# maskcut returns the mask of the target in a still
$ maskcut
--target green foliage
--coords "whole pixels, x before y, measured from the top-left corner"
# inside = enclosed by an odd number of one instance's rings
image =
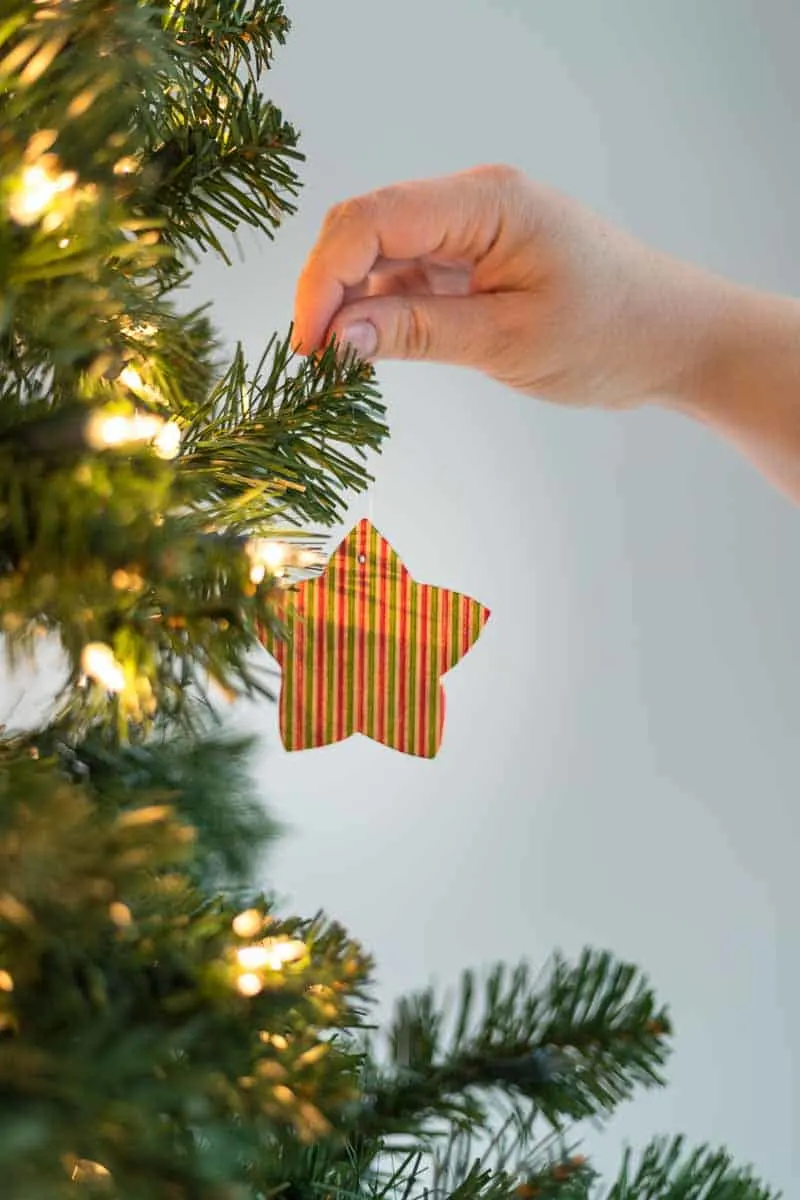
[[[187,689],[204,692],[210,679],[230,693],[265,693],[266,685],[248,657],[262,624],[271,622],[274,576],[252,587],[244,535],[272,535],[277,522],[330,525],[342,514],[345,490],[357,490],[369,480],[364,453],[379,449],[386,429],[370,366],[330,349],[317,360],[297,363],[289,352],[289,335],[271,338],[252,379],[239,346],[226,369],[204,310],[177,313],[174,294],[186,281],[183,259],[191,249],[223,251],[214,228],[244,224],[271,231],[289,211],[299,183],[289,164],[300,159],[293,130],[241,74],[265,66],[289,27],[280,4],[145,4],[135,0],[15,3],[0,31],[0,202],[8,215],[0,227],[0,557],[0,618],[11,655],[29,649],[40,632],[57,632],[69,659],[61,720],[69,715],[79,736],[99,716],[112,721],[120,737],[148,724],[156,710],[185,718]],[[183,437],[182,452],[173,461],[158,457],[147,442],[99,452],[91,434],[93,416],[131,416],[138,410],[174,422]],[[104,687],[82,687],[82,650],[90,642],[110,646],[125,676],[125,687],[112,699]],[[24,203],[30,171],[68,183],[37,206]]]
[[[273,334],[252,374],[240,346],[224,356],[205,307],[181,311],[188,263],[209,250],[229,260],[223,239],[245,225],[273,237],[300,192],[298,133],[261,91],[261,76],[290,30],[281,0],[4,0],[0,23],[0,629],[13,662],[45,632],[58,636],[68,664],[59,711],[44,728],[0,737],[0,1178],[8,1200],[69,1200],[93,1193],[124,1200],[409,1200],[431,1195],[461,1200],[774,1200],[772,1194],[723,1154],[656,1141],[636,1160],[628,1153],[609,1192],[565,1137],[579,1119],[604,1120],[639,1087],[661,1086],[672,1024],[641,971],[588,949],[573,965],[559,958],[536,980],[526,964],[464,976],[454,1014],[429,990],[400,1001],[383,1052],[369,1024],[373,964],[355,940],[325,917],[287,918],[256,883],[278,830],[250,776],[251,740],[231,737],[214,720],[207,688],[213,681],[229,695],[269,693],[268,675],[254,655],[263,626],[274,623],[279,578],[253,571],[251,538],[295,536],[311,543],[342,515],[348,495],[368,483],[367,455],[379,450],[387,427],[372,368],[336,346],[300,362],[290,352],[291,333]],[[177,455],[160,457],[153,428],[181,433]],[[113,658],[111,676],[90,665],[91,648]]]
[[[377,1112],[380,1121],[405,1120],[408,1111],[424,1111],[428,1103],[438,1110],[444,1097],[449,1100],[448,1118],[468,1125],[477,1118],[485,1123],[488,1114],[475,1099],[476,1090],[502,1089],[509,1095],[534,1101],[543,1118],[559,1129],[564,1117],[574,1120],[608,1115],[640,1085],[655,1086],[664,1083],[658,1070],[667,1058],[670,1023],[666,1010],[658,1008],[652,989],[633,965],[615,962],[610,954],[586,951],[575,966],[555,957],[547,985],[539,990],[533,985],[528,964],[522,962],[512,971],[500,964],[486,979],[484,1011],[475,1022],[476,980],[470,971],[464,976],[455,1027],[448,1046],[443,1036],[441,1011],[431,990],[401,1002],[389,1034],[392,1065],[402,1071],[401,1079],[381,1089]]]
[[[711,1200],[776,1200],[776,1194],[759,1182],[750,1171],[735,1168],[730,1155],[723,1151],[712,1151],[705,1147],[687,1153],[683,1137],[671,1139],[655,1139],[636,1162],[631,1151],[627,1151],[618,1178],[607,1193],[607,1200]]]
[[[121,1196],[164,1195],[213,1195],[212,1185],[247,1176],[249,1167],[274,1140],[293,1136],[304,1142],[329,1130],[328,1120],[354,1100],[358,1056],[336,1040],[361,1023],[360,1000],[371,966],[356,944],[320,916],[311,921],[277,919],[264,896],[250,902],[270,940],[297,939],[306,951],[279,970],[265,971],[259,995],[241,995],[235,984],[243,975],[236,948],[256,943],[231,931],[238,907],[193,882],[190,870],[197,833],[179,814],[194,802],[175,779],[169,790],[156,789],[153,763],[136,786],[130,769],[111,772],[108,765],[82,785],[68,781],[56,762],[8,751],[0,768],[0,851],[4,891],[0,898],[0,959],[14,990],[0,991],[0,1023],[5,1035],[0,1063],[0,1170],[12,1196],[56,1195],[69,1156],[98,1161],[111,1170]],[[205,763],[216,754],[215,773],[222,767],[220,749],[205,748]],[[185,799],[168,804],[178,791]]]

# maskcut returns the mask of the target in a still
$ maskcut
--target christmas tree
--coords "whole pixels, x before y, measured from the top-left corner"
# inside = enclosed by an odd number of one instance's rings
[[[499,966],[482,982],[467,972],[453,1007],[427,991],[402,1001],[384,1040],[368,1024],[373,964],[356,941],[328,917],[291,918],[256,883],[275,830],[248,775],[249,743],[219,726],[209,688],[231,695],[270,694],[262,640],[282,636],[281,603],[293,581],[312,571],[324,532],[368,479],[366,458],[387,431],[372,369],[332,345],[314,358],[296,360],[288,334],[273,337],[253,370],[238,347],[225,358],[205,309],[184,311],[179,296],[200,253],[228,254],[227,238],[246,225],[272,236],[299,193],[297,134],[258,86],[290,27],[280,0],[3,0],[0,35],[0,618],[10,669],[27,658],[43,634],[57,637],[68,665],[62,693],[40,728],[2,731],[0,743],[0,1178],[9,1200],[53,1200],[91,1194],[152,1200],[249,1200],[438,1195],[467,1200],[562,1198],[768,1200],[773,1194],[723,1153],[664,1138],[626,1159],[607,1191],[570,1142],[575,1121],[606,1117],[637,1088],[660,1085],[671,1037],[670,1019],[637,968],[590,949],[573,965],[556,957],[543,978]]]

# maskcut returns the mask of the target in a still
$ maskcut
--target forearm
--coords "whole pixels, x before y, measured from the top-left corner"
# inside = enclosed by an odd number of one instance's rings
[[[667,406],[703,422],[740,449],[771,482],[791,498],[800,504],[800,301],[733,285],[721,279],[697,276],[698,308],[688,305],[693,323],[696,351]]]

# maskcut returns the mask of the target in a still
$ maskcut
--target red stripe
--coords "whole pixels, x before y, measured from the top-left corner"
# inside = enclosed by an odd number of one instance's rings
[[[330,682],[335,687],[334,740],[338,741],[344,739],[346,706],[344,661],[346,652],[346,599],[345,588],[346,548],[336,551],[334,584],[336,591],[335,633],[337,644],[335,679]]]
[[[460,598],[461,604],[461,651],[462,657],[470,648],[471,644],[471,607],[473,602],[468,598],[462,595]]]
[[[309,585],[315,589],[317,606],[316,645],[314,657],[315,704],[312,742],[316,747],[325,743],[324,721],[325,717],[327,638],[328,631],[326,618],[327,590],[328,585],[327,574],[323,574]]]
[[[385,743],[388,705],[387,672],[386,656],[388,652],[388,606],[387,601],[389,564],[388,545],[379,534],[376,567],[378,580],[377,591],[376,634],[377,640],[377,673],[375,699],[377,706],[376,735],[380,743]]]
[[[292,749],[302,749],[303,696],[305,681],[304,656],[305,644],[305,591],[296,595],[296,608],[291,625],[292,640],[291,651],[291,669],[293,673],[293,711],[291,715],[291,726],[290,737]]]
[[[399,686],[397,720],[397,748],[408,753],[406,734],[407,675],[409,663],[408,648],[408,637],[410,578],[407,569],[402,569],[397,626],[397,668]]]
[[[415,749],[418,754],[426,754],[426,728],[429,717],[430,677],[430,642],[428,626],[429,598],[429,585],[422,585],[419,589],[420,602],[418,628],[415,632],[418,638],[417,705],[418,712]]]

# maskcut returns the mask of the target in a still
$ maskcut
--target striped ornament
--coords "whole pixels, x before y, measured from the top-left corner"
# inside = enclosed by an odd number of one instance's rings
[[[366,518],[349,533],[330,558],[324,573],[283,594],[278,616],[285,632],[285,641],[263,627],[260,639],[281,667],[280,732],[286,750],[307,749],[332,744],[359,732],[398,751],[426,758],[434,758],[441,744],[446,698],[439,677],[456,664],[473,645],[490,615],[487,608],[467,596],[414,581],[394,550]]]

